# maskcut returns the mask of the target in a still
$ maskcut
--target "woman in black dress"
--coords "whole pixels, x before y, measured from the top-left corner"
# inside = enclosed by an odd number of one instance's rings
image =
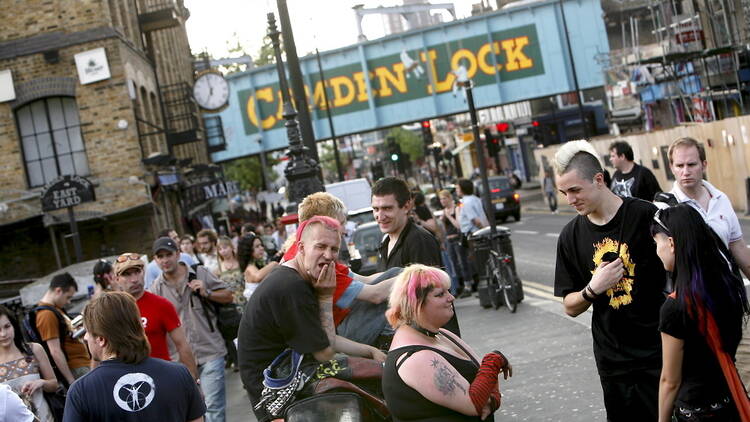
[[[385,364],[383,378],[383,389],[387,405],[395,421],[440,422],[494,420],[492,415],[500,406],[500,395],[498,385],[498,374],[502,372],[505,378],[512,375],[512,369],[506,358],[499,352],[492,352],[484,356],[480,365],[478,355],[464,342],[449,331],[439,328],[451,319],[453,312],[452,304],[454,297],[449,293],[450,279],[446,273],[436,268],[415,264],[407,267],[395,281],[389,300],[389,308],[386,315],[390,323],[396,330]]]
[[[668,297],[661,309],[660,328],[662,335],[663,364],[659,392],[659,422],[680,421],[716,421],[729,422],[741,420],[737,409],[747,408],[748,400],[734,364],[734,357],[742,334],[743,318],[748,312],[748,304],[743,282],[732,270],[729,252],[696,210],[687,204],[683,204],[657,211],[651,229],[657,248],[657,252],[667,271],[671,272],[675,290]]]

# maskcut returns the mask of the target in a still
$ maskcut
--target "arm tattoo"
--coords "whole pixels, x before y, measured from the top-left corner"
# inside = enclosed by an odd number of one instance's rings
[[[325,331],[329,341],[330,346],[333,347],[335,342],[336,335],[332,312],[332,306],[331,302],[321,301],[319,304],[319,313],[321,325],[322,329]]]
[[[431,366],[435,368],[434,379],[435,385],[440,392],[447,396],[454,396],[456,388],[460,389],[465,396],[466,390],[456,379],[454,372],[449,367],[441,363],[436,359],[432,359]]]

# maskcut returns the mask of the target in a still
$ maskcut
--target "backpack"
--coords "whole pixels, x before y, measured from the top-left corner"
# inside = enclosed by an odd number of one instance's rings
[[[241,318],[241,314],[234,303],[222,304],[214,302],[196,293],[194,293],[201,302],[204,312],[206,318],[211,332],[215,331],[211,317],[212,313],[217,319],[217,327],[223,338],[232,339],[236,338]],[[203,266],[200,264],[194,264],[190,266],[193,271],[188,273],[188,283],[196,279],[198,268]]]
[[[67,354],[65,350],[64,343],[69,334],[68,326],[63,316],[58,309],[52,306],[44,305],[40,305],[32,308],[24,317],[22,323],[22,328],[23,334],[28,342],[39,343],[43,348],[48,357],[50,363],[57,379],[67,388],[69,387],[65,377],[63,376],[51,354],[46,341],[43,341],[37,329],[36,318],[38,311],[43,310],[48,310],[53,312],[58,321],[58,326],[60,346],[67,362]]]

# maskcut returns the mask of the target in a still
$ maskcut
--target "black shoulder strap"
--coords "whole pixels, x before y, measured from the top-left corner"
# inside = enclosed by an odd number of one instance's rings
[[[449,330],[441,329],[440,331],[443,336],[447,338],[462,350],[471,360],[478,367],[480,366],[479,362],[474,358],[473,354],[472,354],[459,342],[455,339],[454,339],[452,334]],[[446,333],[450,333],[451,334],[446,334]]]
[[[620,257],[620,252],[622,243],[624,227],[626,222],[626,218],[628,209],[628,202],[630,202],[623,199],[623,203],[622,205],[623,209],[623,213],[621,222],[620,224],[620,228],[617,241],[618,241],[617,256],[618,257]]]

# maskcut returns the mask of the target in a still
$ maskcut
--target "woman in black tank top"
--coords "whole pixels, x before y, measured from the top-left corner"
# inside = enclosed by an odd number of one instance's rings
[[[494,421],[492,413],[500,406],[500,395],[497,383],[499,371],[506,378],[512,374],[512,368],[501,353],[495,352],[485,355],[481,365],[475,352],[460,339],[448,331],[439,328],[451,318],[453,297],[449,292],[450,278],[446,273],[438,269],[421,265],[411,265],[404,270],[394,283],[386,316],[396,332],[385,363],[382,383],[386,402],[395,421],[445,422],[460,421]]]

